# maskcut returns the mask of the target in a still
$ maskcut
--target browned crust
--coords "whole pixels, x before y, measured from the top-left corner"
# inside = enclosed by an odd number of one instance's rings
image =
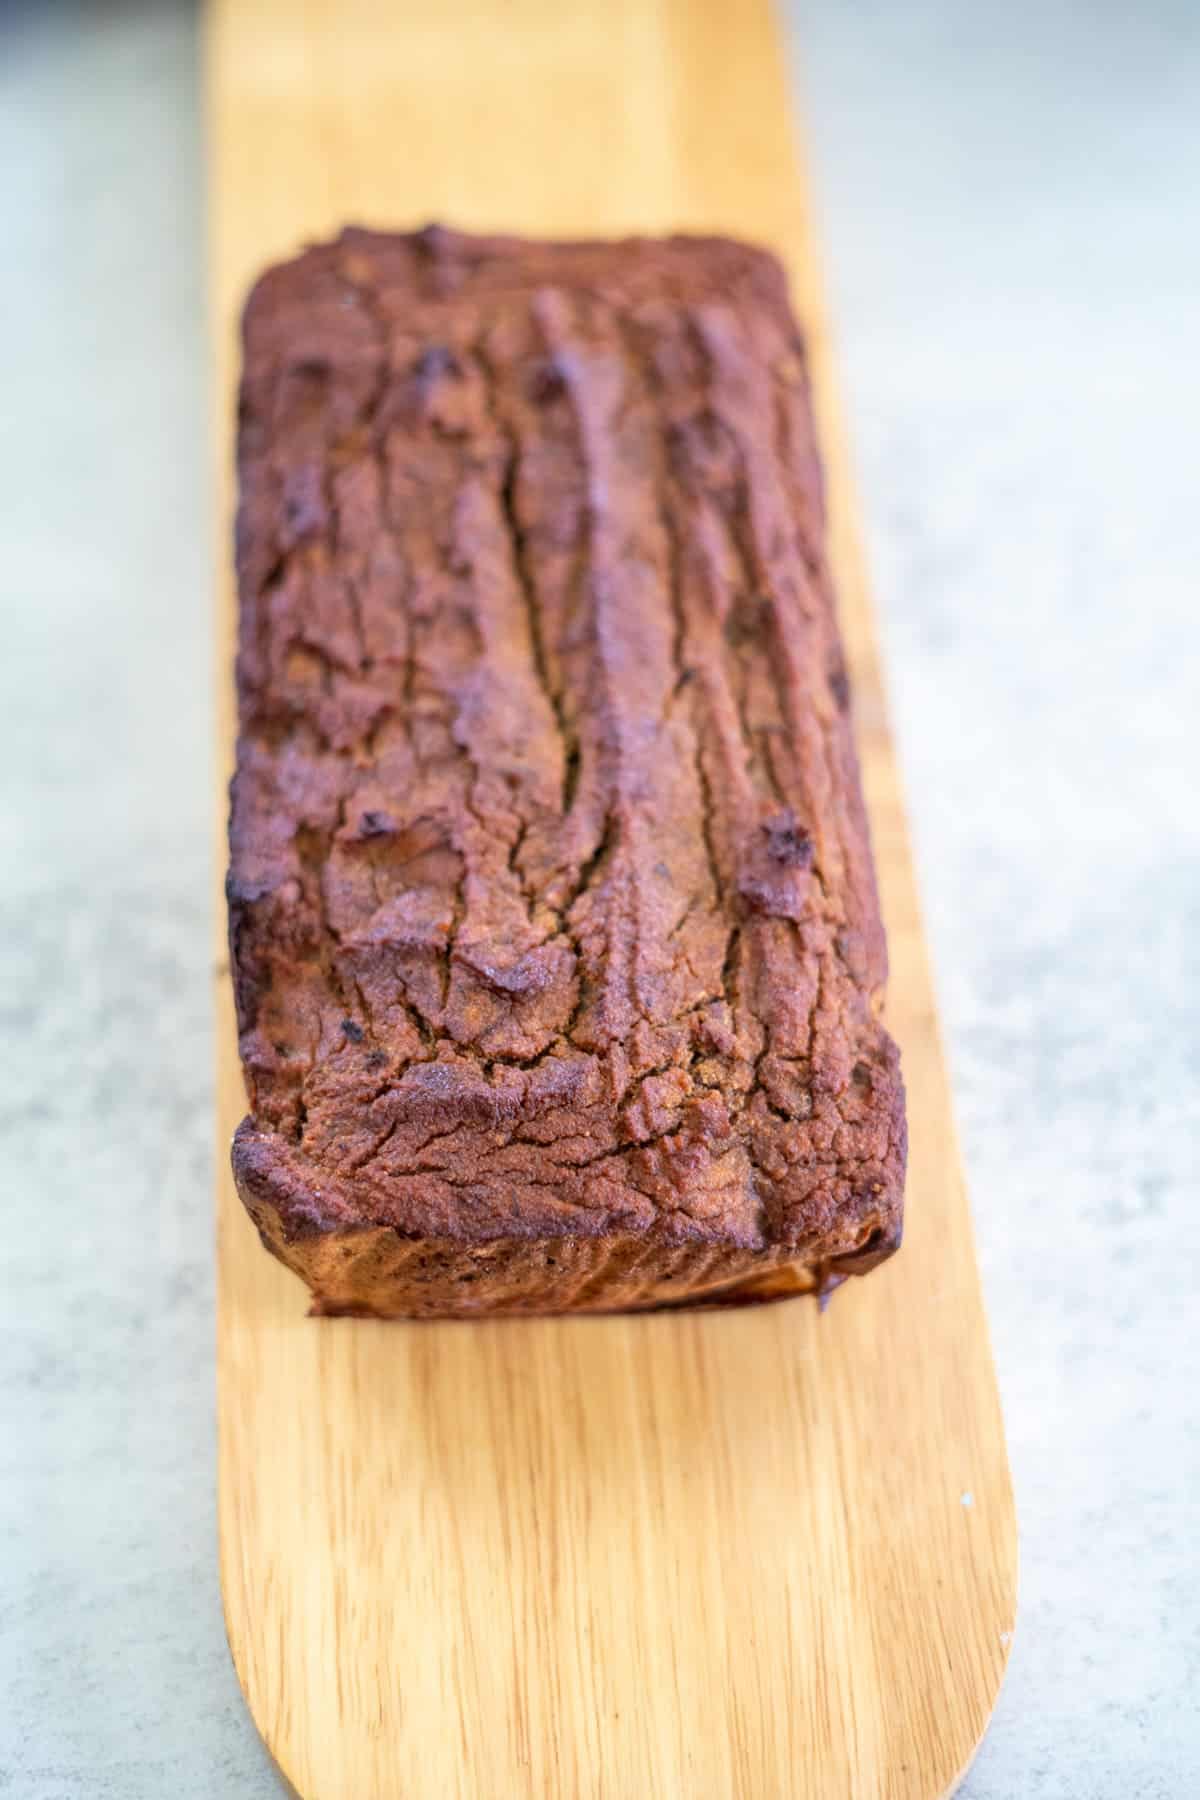
[[[231,825],[230,926],[242,1052],[252,1109],[233,1146],[237,1186],[270,1248],[309,1282],[320,1309],[395,1314],[600,1310],[794,1289],[875,1261],[898,1243],[904,1166],[904,1102],[895,1048],[879,1022],[885,955],[825,558],[820,488],[801,345],[773,259],[722,239],[535,246],[434,231],[395,238],[353,231],[262,277],[247,306],[239,443],[240,729]]]

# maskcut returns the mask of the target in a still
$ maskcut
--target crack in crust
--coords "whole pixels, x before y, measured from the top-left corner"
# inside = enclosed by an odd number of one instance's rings
[[[770,1268],[836,1269],[898,1240],[904,1158],[903,1097],[895,1048],[878,1020],[885,956],[824,549],[822,502],[801,345],[774,259],[723,239],[526,246],[432,230],[405,237],[351,231],[264,275],[248,301],[239,424],[240,739],[231,813],[230,925],[241,1047],[252,1109],[233,1154],[240,1188],[270,1242],[332,1305],[329,1268],[289,1246],[381,1228],[408,1243],[603,1240],[635,1246],[587,1275],[596,1305],[658,1304],[655,1257],[684,1242]],[[472,1280],[471,1306],[448,1276],[433,1310],[475,1310],[509,1287]],[[404,1311],[402,1284],[346,1298],[349,1307]],[[534,1286],[549,1311],[565,1296],[558,1277]]]

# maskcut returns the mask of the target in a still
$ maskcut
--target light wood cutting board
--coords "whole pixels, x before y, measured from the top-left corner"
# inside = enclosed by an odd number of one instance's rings
[[[228,547],[236,313],[260,266],[347,221],[408,226],[430,219],[549,235],[716,228],[773,245],[785,256],[812,352],[832,514],[833,552],[893,968],[888,1016],[903,1051],[912,1134],[906,1247],[885,1269],[840,1291],[824,1317],[812,1302],[685,1316],[411,1326],[307,1320],[303,1289],[262,1252],[227,1177],[227,1144],[244,1107],[225,961],[219,964],[219,1394],[221,1570],[229,1637],[248,1704],[278,1764],[306,1800],[601,1795],[619,1800],[930,1797],[952,1790],[984,1730],[1003,1672],[1016,1604],[1015,1528],[1005,1446],[892,746],[888,733],[832,376],[813,233],[790,124],[782,46],[765,0],[218,0],[208,15],[207,77],[214,341],[219,399],[222,755],[230,749],[233,616]]]

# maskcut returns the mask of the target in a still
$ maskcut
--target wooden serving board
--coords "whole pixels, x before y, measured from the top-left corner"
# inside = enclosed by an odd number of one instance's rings
[[[230,1644],[249,1706],[279,1766],[306,1800],[601,1795],[621,1800],[940,1795],[952,1789],[982,1734],[1001,1680],[1014,1616],[1017,1548],[1006,1452],[892,746],[889,739],[830,363],[816,251],[790,126],[784,56],[766,0],[221,0],[209,10],[207,65],[213,340],[217,360],[222,680],[231,668],[233,613],[228,547],[236,317],[248,283],[264,263],[348,222],[408,226],[431,219],[550,235],[716,228],[774,245],[787,260],[812,353],[830,489],[833,547],[892,962],[889,1017],[903,1050],[912,1135],[906,1248],[879,1273],[843,1288],[824,1317],[806,1301],[738,1312],[581,1320],[407,1325],[309,1321],[302,1287],[261,1250],[227,1176],[227,1143],[244,1108],[226,963],[219,975],[219,1395],[221,1571]],[[222,814],[233,706],[222,686]]]

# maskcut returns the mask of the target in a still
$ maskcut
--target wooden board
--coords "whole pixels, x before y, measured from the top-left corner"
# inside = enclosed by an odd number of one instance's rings
[[[1005,1664],[1015,1605],[1015,1529],[1005,1447],[901,803],[857,544],[810,221],[790,130],[784,59],[765,0],[411,0],[219,0],[209,14],[207,93],[220,500],[221,675],[228,675],[233,629],[227,546],[235,313],[260,265],[347,221],[406,226],[429,219],[550,234],[713,227],[770,243],[785,255],[812,348],[830,485],[834,552],[892,960],[890,1019],[904,1052],[912,1131],[907,1246],[886,1269],[841,1291],[823,1318],[811,1303],[693,1316],[423,1326],[309,1322],[299,1284],[262,1253],[226,1176],[228,1140],[244,1108],[225,963],[219,973],[219,1397],[221,1569],[230,1643],[250,1708],[280,1767],[307,1800],[415,1796],[811,1797],[936,1796],[952,1788],[983,1732]],[[220,744],[229,751],[232,713],[224,684]]]

